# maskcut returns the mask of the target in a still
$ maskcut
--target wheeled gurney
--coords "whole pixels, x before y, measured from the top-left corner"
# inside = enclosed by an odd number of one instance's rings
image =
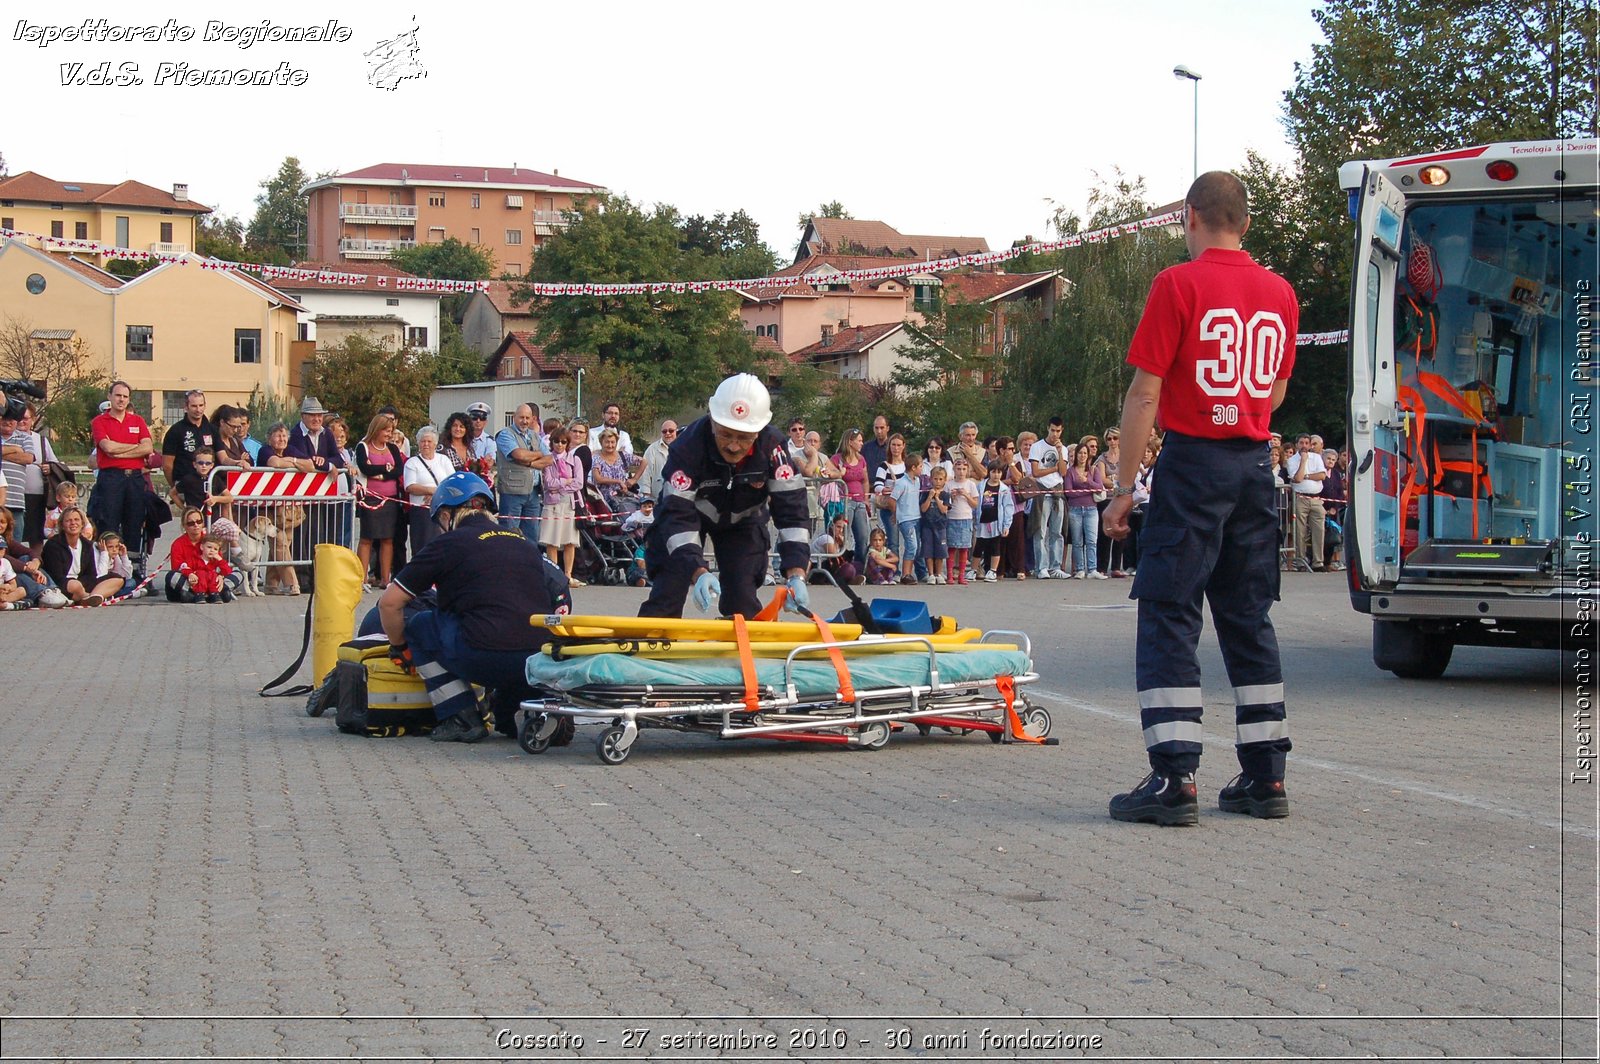
[[[527,681],[548,696],[523,701],[518,741],[528,753],[544,753],[563,726],[581,721],[605,725],[595,746],[601,762],[616,765],[629,758],[641,729],[654,728],[705,733],[720,739],[764,738],[878,750],[907,723],[925,737],[938,728],[961,734],[984,733],[995,743],[1021,742],[1053,745],[1050,713],[1018,693],[1017,687],[1035,682],[1029,638],[1022,632],[948,629],[936,635],[883,636],[864,635],[858,626],[797,623],[553,616],[533,619],[564,638],[528,658]]]

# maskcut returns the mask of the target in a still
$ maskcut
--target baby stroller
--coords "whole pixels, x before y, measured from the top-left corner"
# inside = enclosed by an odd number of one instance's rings
[[[634,559],[637,543],[636,538],[622,530],[622,518],[638,506],[637,498],[619,494],[615,513],[597,489],[591,485],[584,488],[584,504],[586,513],[578,516],[577,524],[579,539],[574,558],[573,573],[588,584],[621,585],[627,583],[627,572]]]

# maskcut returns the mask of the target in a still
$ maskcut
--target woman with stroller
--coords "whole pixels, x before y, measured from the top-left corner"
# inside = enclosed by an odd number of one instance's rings
[[[589,475],[590,481],[598,490],[607,508],[614,514],[621,509],[631,509],[636,486],[639,463],[631,461],[631,456],[619,450],[619,431],[608,426],[601,429],[599,439],[601,451],[593,456],[593,464]],[[628,505],[620,505],[625,498]]]

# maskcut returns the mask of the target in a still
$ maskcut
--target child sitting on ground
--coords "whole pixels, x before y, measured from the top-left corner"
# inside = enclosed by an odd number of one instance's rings
[[[0,610],[27,610],[26,593],[16,578],[16,573],[7,555],[8,546],[4,537],[0,535]]]
[[[234,570],[224,556],[227,544],[218,536],[209,533],[200,543],[201,560],[198,566],[191,567],[187,562],[179,570],[187,573],[190,587],[197,599],[208,603],[233,602],[234,595],[225,582]]]
[[[56,506],[46,514],[44,525],[44,534],[47,539],[56,534],[61,513],[79,506],[78,500],[79,496],[77,484],[65,481],[57,485],[55,497]],[[81,536],[86,539],[94,539],[95,528],[85,514],[85,523]]]
[[[102,576],[117,576],[122,578],[123,583],[122,588],[114,598],[130,597],[137,586],[126,546],[120,535],[115,532],[106,532],[94,541],[95,566]]]
[[[868,582],[872,584],[892,584],[896,582],[899,565],[899,557],[887,548],[887,534],[880,528],[874,528],[870,536],[866,565]]]

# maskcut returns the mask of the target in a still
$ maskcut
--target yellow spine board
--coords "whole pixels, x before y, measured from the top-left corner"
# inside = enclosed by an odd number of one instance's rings
[[[737,642],[717,640],[615,640],[564,647],[560,651],[565,658],[617,653],[662,660],[689,658],[731,657],[737,654]],[[920,641],[883,643],[869,640],[837,644],[848,658],[865,653],[927,653],[928,645]],[[946,653],[979,650],[1015,651],[1021,648],[1015,644],[989,642],[981,643],[944,637],[932,637],[930,641],[935,652]],[[815,645],[816,639],[796,641],[770,641],[750,644],[752,655],[764,658],[783,658],[802,645]],[[808,660],[827,657],[826,648],[803,651],[801,657]],[[543,652],[550,655],[548,645]]]

